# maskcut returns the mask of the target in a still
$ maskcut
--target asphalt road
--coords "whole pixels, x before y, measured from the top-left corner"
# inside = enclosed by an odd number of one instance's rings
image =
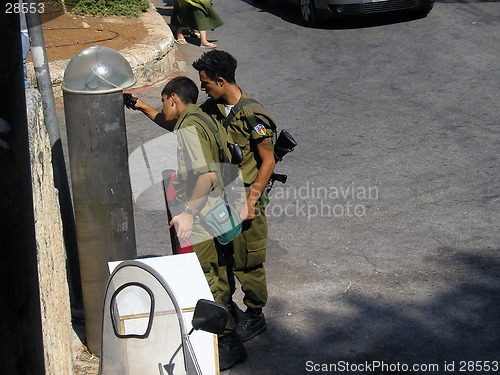
[[[293,133],[299,145],[276,169],[288,175],[288,184],[275,187],[269,210],[269,243],[267,265],[270,299],[265,311],[269,330],[246,345],[250,358],[226,374],[285,374],[326,373],[343,364],[352,373],[402,374],[407,367],[417,373],[453,373],[479,374],[500,372],[500,159],[500,117],[497,104],[500,87],[500,3],[482,1],[440,1],[426,18],[384,19],[330,23],[318,28],[301,27],[297,9],[277,0],[258,8],[249,1],[216,0],[214,7],[226,24],[209,34],[209,39],[238,59],[237,81],[243,89],[263,103],[282,127]],[[152,190],[142,195],[135,210],[137,238],[140,255],[169,253],[169,241],[165,229],[166,216]],[[136,113],[126,112],[130,151],[164,134]],[[176,46],[185,74],[197,80],[197,74],[189,65],[204,51],[195,45]],[[161,88],[141,93],[152,104],[158,100]],[[162,8],[158,11],[168,19],[170,7]],[[479,366],[491,368],[481,373]]]

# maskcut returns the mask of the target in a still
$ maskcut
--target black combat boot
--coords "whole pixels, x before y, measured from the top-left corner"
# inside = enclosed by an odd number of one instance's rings
[[[244,315],[245,314],[233,300],[230,300],[229,305],[228,303],[229,311],[234,318],[237,324]]]
[[[267,328],[267,324],[263,312],[262,314],[262,309],[253,309],[249,307],[242,317],[240,319],[236,327],[236,331],[239,335],[242,341],[245,342],[264,332]]]
[[[221,371],[226,370],[232,367],[238,363],[247,360],[247,354],[244,346],[240,338],[237,333],[233,331],[230,333],[218,338],[219,362],[219,367]]]

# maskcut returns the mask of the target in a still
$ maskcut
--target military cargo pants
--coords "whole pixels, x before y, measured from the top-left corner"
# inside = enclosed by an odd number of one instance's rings
[[[211,292],[215,301],[229,307],[229,302],[231,295],[229,294],[230,290],[226,269],[223,265],[222,254],[222,247],[216,240],[212,239],[201,241],[207,238],[208,234],[203,227],[199,224],[199,220],[195,220],[191,236],[193,243],[193,250],[197,256]],[[234,317],[230,316],[226,328],[225,333],[233,331],[236,324]]]
[[[244,296],[243,302],[247,307],[256,308],[262,308],[266,304],[268,296],[265,270],[263,264],[265,260],[267,236],[267,221],[262,204],[259,200],[256,206],[256,216],[254,220],[248,222],[244,222],[242,233],[232,242],[232,260],[227,260],[228,266],[228,279],[231,297],[236,289],[234,277],[236,277],[240,283]]]

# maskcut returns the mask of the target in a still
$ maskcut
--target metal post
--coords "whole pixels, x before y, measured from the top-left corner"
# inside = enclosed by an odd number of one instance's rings
[[[0,15],[1,50],[0,59],[0,87],[8,89],[0,102],[0,243],[2,259],[0,261],[0,305],[3,311],[0,315],[0,328],[2,335],[0,342],[0,374],[28,374],[41,375],[45,373],[37,263],[29,148],[26,113],[19,19],[19,14],[2,11]]]
[[[136,82],[130,67],[124,58],[117,52],[105,47],[91,47],[74,56],[66,68],[63,85],[64,101],[77,234],[87,338],[87,345],[91,352],[100,354],[104,294],[109,274],[107,262],[119,260],[133,259],[137,258],[132,197],[128,165],[128,154],[122,89]]]

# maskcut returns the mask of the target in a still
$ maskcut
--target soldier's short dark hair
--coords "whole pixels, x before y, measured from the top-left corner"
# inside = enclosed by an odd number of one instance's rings
[[[173,92],[181,99],[184,104],[195,104],[197,101],[199,93],[198,88],[194,81],[187,77],[183,76],[179,76],[174,78],[168,82],[160,94],[165,95],[169,98]]]
[[[235,83],[235,72],[237,65],[237,60],[227,52],[219,50],[212,50],[206,52],[196,61],[191,65],[199,72],[203,71],[210,80],[214,81],[220,77],[224,78],[228,83]]]

